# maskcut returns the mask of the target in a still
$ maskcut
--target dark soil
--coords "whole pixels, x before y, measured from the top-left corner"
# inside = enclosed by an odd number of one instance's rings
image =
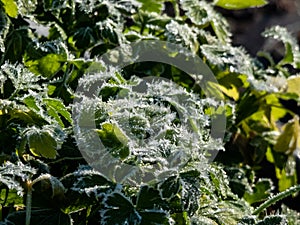
[[[262,49],[270,51],[275,55],[280,54],[283,49],[278,47],[278,43],[271,41],[266,41],[260,34],[267,28],[276,25],[280,25],[286,27],[300,42],[300,0],[269,0],[269,4],[263,7],[259,8],[254,8],[242,10],[233,11],[229,10],[219,9],[220,12],[226,17],[230,24],[231,30],[233,34],[233,44],[239,46],[244,46],[249,53],[255,56],[257,52]]]

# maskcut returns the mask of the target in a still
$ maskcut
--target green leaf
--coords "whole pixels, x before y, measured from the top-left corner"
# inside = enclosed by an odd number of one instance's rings
[[[296,224],[300,222],[300,213],[298,211],[288,208],[286,205],[282,205],[281,210],[281,214],[282,214],[286,215],[288,222],[288,224]]]
[[[221,85],[220,87],[223,93],[232,98],[236,101],[238,100],[240,96],[239,89],[248,85],[247,78],[247,76],[233,73],[229,73],[218,79],[219,84]]]
[[[36,46],[29,46],[24,57],[25,64],[29,69],[31,71],[36,74],[42,75],[43,77],[52,78],[62,67],[68,59],[68,53],[66,47],[63,42],[53,41],[49,41],[42,44],[36,44]]]
[[[66,58],[62,56],[54,54],[49,54],[37,60],[33,61],[27,61],[26,64],[30,69],[32,71],[36,73],[36,74],[40,74],[44,77],[46,77],[51,78],[61,67],[61,62],[62,62],[67,59]]]
[[[50,98],[44,98],[43,101],[45,104],[47,108],[47,111],[50,116],[54,117],[61,127],[64,127],[64,124],[59,115],[59,114],[65,118],[70,124],[72,124],[72,120],[70,112],[68,111],[62,101],[58,99]]]
[[[0,51],[3,52],[5,51],[4,40],[5,40],[6,32],[8,31],[9,27],[9,22],[10,22],[7,17],[3,9],[0,9],[0,34],[1,32],[0,41]]]
[[[28,28],[26,27],[20,27],[20,28],[12,30],[7,36],[5,42],[5,59],[8,60],[13,63],[17,61],[21,62],[22,61],[22,57],[25,51],[25,50],[31,41],[28,34]]]
[[[278,170],[280,169],[276,168],[276,175],[279,181],[278,182],[278,190],[281,191],[281,192],[286,190],[294,185],[298,184],[297,183],[297,173],[295,170],[295,168],[287,168],[289,169],[284,168],[283,170]],[[295,172],[292,174],[287,170],[290,169],[288,170],[294,169]],[[295,159],[290,160],[291,161]],[[287,164],[289,163],[288,161]],[[290,158],[292,158],[291,156]],[[294,163],[293,161],[292,163]]]
[[[276,121],[277,123],[281,117],[282,119],[288,111],[288,110],[284,108],[281,104],[279,99],[284,95],[279,94],[281,93],[276,93],[276,92],[266,96],[265,101],[265,106],[263,107],[266,112],[266,114],[268,118],[274,127],[275,129],[276,125]]]
[[[141,220],[141,217],[135,209],[130,199],[129,199],[121,193],[115,192],[114,192],[106,196],[103,202],[104,204],[104,209],[100,210],[101,216],[101,224],[106,224],[108,225],[112,224],[116,225],[131,224],[139,224]]]
[[[194,23],[201,26],[209,24],[209,23],[213,17],[212,13],[216,13],[217,12],[213,11],[212,6],[206,2],[205,1],[191,0],[182,0],[180,1],[183,9],[187,11],[186,12],[187,15],[191,20]]]
[[[190,223],[189,214],[186,212],[181,212],[179,213],[174,213],[170,216],[172,216],[172,220],[173,218],[175,222],[176,221],[177,224],[183,224],[181,225],[192,224]]]
[[[43,174],[33,180],[34,186],[34,190],[32,194],[32,207],[41,208],[53,208],[57,209],[61,207],[65,202],[65,195],[64,195],[66,190],[63,185],[58,179],[54,177],[49,174]]]
[[[101,39],[102,38],[106,44],[121,44],[120,41],[124,41],[122,39],[124,35],[122,32],[123,26],[123,25],[110,19],[106,19],[105,21],[101,21],[97,23],[97,28],[95,28],[100,30]]]
[[[75,42],[75,46],[80,49],[84,49],[90,47],[95,44],[96,40],[95,38],[95,34],[92,28],[87,26],[88,27],[82,27],[78,29],[75,33],[73,37],[73,41]]]
[[[160,183],[158,184],[158,188],[160,192],[162,199],[169,199],[173,197],[179,192],[180,188],[180,179],[174,176],[170,176],[172,177],[169,177]]]
[[[288,155],[287,155],[284,153],[282,153],[270,150],[271,151],[267,151],[266,155],[269,162],[274,163],[276,167],[276,171],[281,170],[279,171],[283,170],[286,165],[286,163],[288,159]],[[278,175],[277,177],[279,177]]]
[[[24,206],[23,201],[23,197],[19,195],[17,191],[13,189],[8,189],[1,187],[4,189],[1,189],[0,194],[0,204],[3,206],[1,207],[6,206],[12,205],[17,206]]]
[[[298,75],[294,75],[296,76],[290,76],[287,80],[287,88],[286,92],[291,93],[296,93],[300,98],[300,76]]]
[[[30,151],[34,155],[52,159],[56,158],[57,153],[56,150],[58,147],[58,145],[53,135],[49,129],[45,129],[45,130],[32,127],[26,131],[26,134]]]
[[[43,176],[48,176],[49,181],[51,185],[52,193],[51,198],[53,198],[59,196],[63,196],[66,190],[61,182],[57,178],[47,174],[45,175],[40,175]]]
[[[207,217],[203,216],[200,215],[199,217],[198,215],[193,217],[192,216],[192,221],[193,223],[191,224],[195,225],[193,224],[201,225],[199,224],[204,225],[218,225],[218,223],[217,223],[211,219]]]
[[[141,3],[142,3],[142,7],[141,8],[143,11],[152,12],[160,13],[161,12],[163,7],[163,2],[165,1],[161,0],[136,0]]]
[[[13,0],[1,0],[1,1],[3,4],[4,9],[8,16],[15,18],[17,17],[18,13],[18,7],[15,1]]]
[[[242,120],[246,120],[248,117],[252,116],[256,113],[260,111],[259,107],[260,107],[259,103],[256,96],[253,94],[249,94],[251,95],[247,95],[243,98],[241,100],[237,106],[237,113],[236,123],[239,124]],[[251,105],[251,108],[249,108],[249,105]]]
[[[44,120],[51,124],[57,124],[61,127],[59,128],[64,128],[66,123],[67,125],[72,124],[72,120],[70,112],[68,110],[62,101],[63,100],[52,98],[48,98],[47,95],[43,98],[40,93],[37,93],[30,91],[31,92],[22,99],[22,100],[31,111],[28,111]]]
[[[190,214],[194,214],[199,208],[199,202],[198,200],[200,196],[201,192],[200,181],[200,177],[199,179],[200,174],[199,172],[195,170],[191,170],[180,174],[182,189],[182,193],[183,208]]]
[[[253,7],[260,7],[266,5],[268,2],[265,0],[249,0],[245,1],[235,0],[216,0],[214,3],[214,4],[223,8],[232,10],[236,10]]]
[[[41,110],[40,106],[37,103],[34,97],[35,96],[30,95],[28,96],[26,96],[23,100],[23,101],[29,109],[30,109],[37,112]]]
[[[295,151],[298,146],[298,142],[299,142],[298,138],[299,132],[299,120],[298,116],[295,116],[293,120],[291,120],[282,127],[283,131],[277,139],[277,141],[275,145],[274,146],[274,150],[277,152],[281,153],[290,154]]]
[[[239,198],[242,198],[246,191],[250,191],[251,189],[246,173],[242,168],[230,167],[226,167],[225,170],[229,180],[229,185],[233,193],[237,194]]]
[[[254,215],[258,215],[268,208],[269,207],[279,201],[300,191],[300,185],[296,185],[288,189],[273,196],[265,201],[255,209],[252,213]]]
[[[134,135],[140,139],[142,139],[146,138],[146,131],[149,127],[149,121],[145,118],[141,116],[136,115],[129,118],[129,125],[131,129],[131,131]]]
[[[63,176],[62,182],[64,185],[70,189],[73,187],[72,189],[78,191],[88,191],[88,189],[99,186],[98,187],[99,189],[108,190],[109,190],[111,186],[113,189],[114,185],[114,184],[106,178],[100,173],[87,167],[81,166],[78,170],[73,173],[69,174],[64,177]],[[88,192],[85,193],[89,194]]]
[[[224,197],[222,198],[226,198],[228,193],[229,193],[229,189],[228,184],[229,184],[226,173],[225,172],[223,169],[217,167],[213,167],[209,173],[210,178],[212,183],[216,189],[216,193],[217,191],[218,195]]]
[[[245,200],[250,204],[256,203],[257,202],[261,202],[270,196],[271,196],[271,192],[273,188],[273,184],[272,184],[271,180],[267,179],[260,179],[255,185],[253,191],[251,192],[246,192],[244,195]]]
[[[111,153],[114,157],[120,157],[121,159],[125,159],[129,154],[129,149],[127,145],[128,141],[127,137],[122,131],[116,124],[107,123],[103,123],[102,125],[102,129],[95,129],[98,134],[102,142],[106,147],[110,149]]]
[[[160,197],[160,195],[159,191],[151,187],[147,186],[142,186],[137,196],[137,200],[136,207],[139,211],[142,211],[148,209],[153,209],[157,207],[165,207],[167,203]]]
[[[64,212],[69,213],[75,212],[84,208],[86,208],[92,205],[97,205],[97,202],[99,202],[99,199],[102,199],[105,193],[110,192],[115,188],[115,184],[108,180],[102,175],[99,172],[92,170],[88,167],[83,167],[82,165],[79,169],[72,173],[68,174],[61,179],[62,183],[66,189],[65,195],[66,197]]]

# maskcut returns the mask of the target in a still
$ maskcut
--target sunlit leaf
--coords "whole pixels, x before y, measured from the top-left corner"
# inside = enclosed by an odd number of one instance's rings
[[[43,101],[45,104],[47,108],[48,114],[56,119],[58,123],[59,123],[61,127],[64,127],[64,124],[59,115],[63,116],[69,123],[72,123],[72,120],[70,112],[66,109],[66,107],[61,100],[56,99],[52,98],[44,98]]]
[[[39,111],[40,109],[41,108],[37,105],[35,100],[33,96],[28,96],[24,98],[23,101],[27,106],[28,108],[33,110],[35,111]]]
[[[247,192],[244,194],[244,198],[250,203],[248,204],[252,204],[256,202],[262,202],[266,199],[271,196],[273,187],[273,182],[272,184],[271,180],[265,179],[260,179],[262,180],[258,180],[253,189],[251,192]]]
[[[55,54],[49,54],[34,62],[27,61],[27,64],[31,70],[32,71],[45,77],[52,77],[60,68],[62,64],[60,63],[62,62],[66,59],[65,58]]]
[[[136,0],[141,3],[142,3],[142,5],[141,9],[145,11],[152,12],[160,13],[161,12],[163,7],[163,2],[165,1],[161,0]]]
[[[216,0],[214,3],[214,4],[223,8],[232,10],[236,10],[253,7],[260,7],[266,5],[268,2],[265,0],[250,0],[246,1],[232,0]]]
[[[127,146],[127,144],[128,140],[126,136],[120,129],[117,125],[108,123],[103,123],[102,125],[102,129],[100,130],[96,130],[101,140],[105,146],[109,148],[114,157],[120,157],[121,159],[125,159],[129,154],[129,150]]]
[[[11,17],[16,18],[18,14],[18,7],[15,1],[13,0],[1,0],[2,3],[6,13]]]
[[[286,190],[291,187],[295,185],[297,185],[297,171],[295,171],[295,168],[292,168],[280,170],[279,168],[276,168],[276,176],[278,179],[278,188],[281,192]],[[287,170],[293,170],[294,172],[292,173],[289,171]],[[291,160],[293,160],[292,158]],[[289,159],[288,161],[290,161]]]
[[[68,55],[67,50],[62,42],[53,41],[49,41],[42,44],[43,45],[30,46],[30,48],[27,48],[26,54],[24,58],[25,64],[29,69],[31,71],[36,74],[41,75],[47,78],[52,78],[62,67],[67,60]]]
[[[224,94],[225,93],[228,96],[232,98],[236,101],[238,100],[240,95],[239,90],[242,87],[246,87],[248,84],[247,80],[247,76],[243,75],[236,74],[232,73],[229,73],[218,79],[219,85],[220,83],[220,88]]]
[[[298,75],[294,76],[292,76],[287,79],[287,88],[286,92],[295,93],[299,96],[300,96],[300,76]]]
[[[218,99],[220,99],[224,100],[225,98],[223,92],[222,94],[223,89],[222,88],[219,84],[211,82],[208,82],[207,84],[206,91],[207,93],[205,94],[212,96],[217,96]]]
[[[288,154],[290,154],[295,151],[295,150],[298,146],[298,142],[299,142],[298,138],[299,134],[299,120],[298,116],[295,116],[294,118],[287,123],[282,127],[283,131],[278,138],[276,143],[274,147],[274,150],[277,152]]]
[[[32,127],[32,128],[28,129],[26,133],[27,138],[28,142],[29,148],[32,154],[43,157],[48,158],[52,158],[52,159],[56,158],[57,153],[56,151],[58,147],[58,144],[51,130],[45,129],[45,130]]]
[[[3,188],[0,192],[0,201],[1,205],[6,206],[13,205],[21,207],[24,206],[23,197],[19,195],[17,191],[12,188],[7,189]]]

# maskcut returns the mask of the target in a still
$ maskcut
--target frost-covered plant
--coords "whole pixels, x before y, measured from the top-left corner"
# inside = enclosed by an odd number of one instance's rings
[[[83,152],[95,168],[102,170],[117,171],[119,163],[131,165],[133,169],[121,175],[125,178],[132,176],[151,176],[155,178],[169,170],[177,173],[186,167],[203,168],[207,166],[210,150],[219,150],[223,149],[221,141],[211,137],[210,130],[210,117],[205,111],[212,107],[222,107],[223,104],[212,99],[201,99],[195,94],[187,91],[173,82],[165,79],[142,79],[132,76],[130,80],[126,80],[111,68],[112,72],[104,71],[96,75],[89,75],[79,81],[84,88],[83,93],[79,93],[80,100],[75,104],[73,114],[75,118],[75,134]],[[94,87],[98,93],[90,93],[92,90],[90,84],[94,85],[99,83],[99,87]],[[111,179],[116,180],[117,174],[111,174]],[[97,137],[90,132],[96,133]],[[99,145],[94,143],[98,141]]]
[[[288,221],[299,221],[296,214],[266,216],[266,208],[286,196],[299,191],[299,185],[272,197],[274,186],[270,179],[255,179],[253,168],[257,169],[264,156],[281,171],[281,191],[295,182],[295,169],[290,155],[296,148],[299,124],[296,116],[279,130],[276,126],[278,119],[288,112],[278,98],[299,100],[299,74],[289,68],[299,69],[299,49],[294,38],[284,28],[274,27],[264,32],[264,36],[282,41],[285,47],[285,52],[281,61],[277,64],[268,53],[259,53],[267,62],[263,66],[260,59],[251,57],[242,47],[232,46],[228,24],[214,6],[234,9],[265,5],[265,0],[238,1],[234,0],[181,0],[177,1],[149,0],[40,0],[0,0],[0,86],[1,90],[0,111],[1,175],[0,196],[2,224],[8,225],[24,223],[34,225],[44,223],[61,225],[128,224],[207,224],[211,225],[220,224],[284,224]],[[123,68],[122,76],[112,68],[102,72],[102,77],[87,72],[93,70],[92,61],[109,50],[136,41],[149,39],[165,41],[178,44],[203,59],[204,63],[210,67],[219,83],[209,88],[227,103],[225,108],[220,102],[206,98],[193,75],[187,74],[172,66],[156,62],[136,63]],[[215,139],[211,128],[211,116],[225,110],[229,116],[227,129],[225,159],[218,159],[231,167],[218,166],[209,162],[211,150],[222,149],[223,145]],[[76,142],[72,133],[71,105],[74,97],[81,99],[74,107]],[[85,84],[80,96],[74,96],[79,82]],[[236,144],[244,158],[238,158],[239,152],[232,152],[231,144]],[[146,80],[144,76],[157,76],[161,79]],[[235,113],[228,101],[236,102]],[[22,192],[27,192],[27,198],[19,197]]]

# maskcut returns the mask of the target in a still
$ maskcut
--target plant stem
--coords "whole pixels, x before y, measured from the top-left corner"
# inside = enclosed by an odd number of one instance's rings
[[[253,215],[257,215],[267,208],[272,205],[278,201],[283,199],[295,193],[300,191],[300,185],[296,185],[298,186],[294,186],[272,197],[263,203],[257,208],[254,210]]]
[[[31,180],[27,181],[27,185],[28,191],[27,189],[26,204],[26,221],[25,225],[30,225],[31,215],[32,197],[32,186],[36,183],[42,180],[46,179],[50,179],[51,177],[51,175],[49,174],[43,174],[36,179],[32,181]]]
[[[173,3],[175,14],[175,18],[179,18],[180,16],[180,10],[179,1],[175,0]]]
[[[31,181],[27,181],[27,187],[28,189],[26,199],[26,223],[24,224],[29,225],[30,225],[31,216],[31,212],[32,196],[32,183]]]

